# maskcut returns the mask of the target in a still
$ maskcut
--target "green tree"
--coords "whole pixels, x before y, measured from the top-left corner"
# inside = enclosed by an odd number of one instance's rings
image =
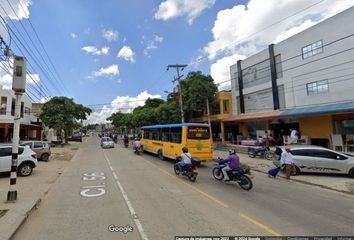
[[[204,75],[199,71],[197,72],[190,72],[185,79],[181,81],[181,86],[182,90],[183,100],[184,113],[186,122],[190,121],[193,116],[193,112],[201,111],[205,108],[207,99],[212,102],[217,91],[217,87],[214,82],[213,78],[209,75]],[[177,100],[175,95],[175,101],[179,100]]]
[[[85,120],[87,116],[92,112],[92,110],[80,104],[76,104],[72,99],[66,97],[60,96],[62,97],[54,97],[49,101],[44,104],[42,110],[40,117],[44,124],[49,127],[58,130],[64,130],[65,134],[65,143],[67,143],[68,133],[74,128],[78,126],[78,120]]]

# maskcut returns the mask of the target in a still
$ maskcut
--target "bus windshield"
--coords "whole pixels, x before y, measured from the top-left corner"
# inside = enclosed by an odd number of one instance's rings
[[[208,127],[202,127],[194,126],[192,127],[188,127],[188,131],[187,138],[190,139],[210,139],[210,132]]]

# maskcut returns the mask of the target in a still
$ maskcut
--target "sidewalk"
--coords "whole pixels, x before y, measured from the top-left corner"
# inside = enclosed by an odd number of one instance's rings
[[[50,189],[53,184],[63,172],[78,149],[81,143],[74,142],[70,142],[70,144],[63,147],[59,147],[51,148],[52,155],[50,157],[48,162],[39,161],[38,166],[33,171],[32,175],[28,177],[17,177],[17,186],[18,198],[16,202],[12,203],[7,203],[6,200],[10,182],[9,178],[9,174],[0,174],[0,240],[9,240],[34,209],[38,207]]]
[[[297,176],[291,176],[292,180],[303,183],[317,186],[328,189],[346,193],[354,195],[354,179],[350,178],[346,175],[331,175],[309,174],[301,174]],[[260,158],[259,157],[255,158],[250,158],[247,154],[239,153],[240,158],[241,162],[250,166],[252,170],[267,173],[269,169],[275,167],[271,161]],[[214,150],[214,156],[215,160],[217,157],[226,158],[228,155],[228,151]],[[279,173],[278,177],[285,177],[284,173]]]

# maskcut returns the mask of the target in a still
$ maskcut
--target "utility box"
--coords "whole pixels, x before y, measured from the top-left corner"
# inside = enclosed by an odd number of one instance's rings
[[[26,62],[26,57],[16,56],[14,58],[13,73],[13,77],[12,90],[16,92],[14,93],[24,93],[26,89],[26,67],[27,63]]]

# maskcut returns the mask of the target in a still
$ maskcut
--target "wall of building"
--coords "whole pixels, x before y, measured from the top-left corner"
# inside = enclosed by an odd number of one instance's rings
[[[12,103],[14,99],[15,101],[15,95],[13,91],[9,89],[3,89],[1,86],[0,93],[0,101],[2,96],[7,98],[6,108],[6,112],[4,114],[0,114],[0,123],[13,123],[14,121],[14,116],[11,115]],[[24,109],[23,118],[21,118],[21,123],[24,124],[29,124],[31,123],[31,119],[32,103],[30,99],[25,93],[22,97],[21,102],[25,103],[24,104]],[[28,111],[24,111],[27,107]]]
[[[301,133],[302,136],[309,136],[312,138],[324,138],[328,139],[330,134],[334,133],[334,124],[332,116],[328,115],[330,116],[316,116],[299,118],[299,126]]]
[[[281,88],[279,92],[280,108],[286,109],[354,100],[353,92],[354,88],[354,36],[348,37],[353,34],[352,21],[354,18],[354,6],[310,28],[274,45],[274,56],[280,55],[280,64],[278,61],[277,68],[282,70],[278,77],[277,82],[278,88]],[[269,59],[269,54],[268,47],[262,51],[249,57],[241,62],[242,71],[247,71],[257,77],[255,83],[249,84],[245,84],[243,91],[244,96],[251,96],[255,93],[266,90],[271,88],[271,82],[268,78],[258,79],[265,74],[260,71],[270,71],[267,69],[261,70],[255,66]],[[244,98],[245,106],[252,105],[253,112],[269,111],[273,111],[272,96],[272,92],[269,92],[262,97],[267,100],[267,108],[264,107],[265,102]],[[230,67],[230,75],[232,80],[233,110],[233,114],[236,115],[240,113],[236,100],[239,96],[237,66],[236,63]],[[328,92],[313,94],[308,94],[307,84],[322,80],[328,81]],[[322,52],[304,59],[302,53],[302,48],[320,40],[322,43]],[[251,111],[246,108],[246,113]],[[253,104],[246,101],[253,101]]]

